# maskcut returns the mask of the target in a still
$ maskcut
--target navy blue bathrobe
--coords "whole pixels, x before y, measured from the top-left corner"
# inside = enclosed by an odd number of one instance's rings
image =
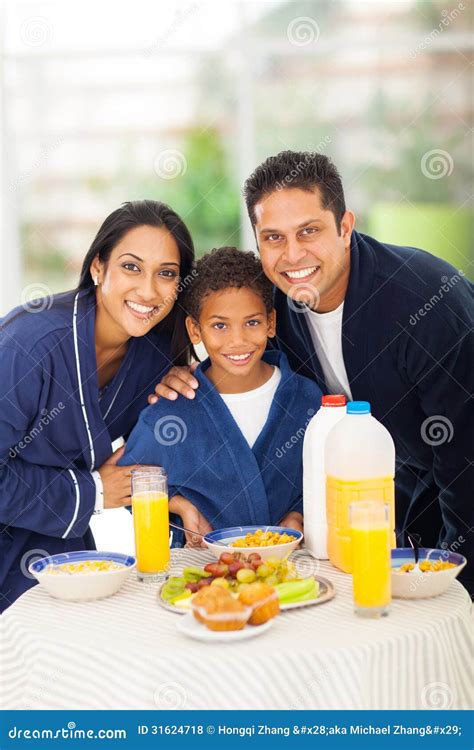
[[[95,292],[84,291],[57,296],[44,310],[34,313],[18,307],[0,321],[0,609],[4,609],[35,582],[27,571],[28,563],[39,556],[81,549],[93,549],[95,545],[89,526],[95,503],[96,488],[90,472],[100,467],[112,452],[112,441],[121,436],[127,436],[147,402],[147,397],[169,366],[169,341],[155,330],[143,337],[130,339],[127,351],[119,370],[99,400],[94,337],[95,309]]]
[[[354,232],[352,236],[350,277],[344,305],[342,328],[343,356],[353,399],[371,401],[373,415],[387,427],[395,442],[397,461],[396,486],[396,515],[399,546],[407,545],[406,530],[421,533],[423,546],[446,547],[465,555],[469,562],[460,578],[469,590],[474,594],[474,439],[474,399],[473,285],[450,264],[422,250],[383,244],[368,236]],[[292,369],[317,381],[324,393],[328,392],[321,366],[314,348],[305,314],[290,308],[285,295],[276,289],[277,344],[287,355]]]
[[[204,361],[194,373],[200,385],[193,400],[180,398],[172,402],[163,399],[144,410],[127,443],[126,452],[120,461],[122,465],[137,463],[163,466],[167,470],[170,497],[179,494],[191,500],[215,529],[240,525],[275,525],[291,510],[302,512],[302,452],[304,431],[308,422],[320,407],[321,391],[313,381],[293,373],[283,352],[265,352],[265,361],[281,368],[281,380],[274,397],[266,423],[251,449],[220,395],[205,374],[211,361]]]

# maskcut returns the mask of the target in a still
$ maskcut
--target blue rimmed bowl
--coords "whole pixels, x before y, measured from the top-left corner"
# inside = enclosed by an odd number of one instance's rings
[[[280,559],[284,559],[293,552],[303,539],[303,533],[290,528],[277,526],[248,526],[234,527],[217,530],[211,532],[206,535],[203,540],[207,545],[210,550],[218,559],[223,552],[238,552],[242,554],[244,560],[252,553],[258,553],[263,561],[271,557]],[[249,533],[253,534],[259,529],[281,534],[285,533],[293,537],[293,541],[282,544],[276,544],[269,546],[241,547],[232,547],[233,542],[244,537]]]
[[[53,597],[68,601],[89,601],[103,598],[116,594],[135,567],[135,558],[126,554],[110,552],[85,550],[58,554],[42,558],[30,564],[28,569],[31,575],[35,577],[41,586]],[[86,561],[111,561],[117,566],[110,570],[81,572],[67,572],[59,566],[66,564],[77,564]]]
[[[440,595],[446,591],[452,582],[459,574],[466,564],[467,560],[463,555],[443,549],[419,548],[419,563],[425,560],[449,562],[453,563],[454,567],[432,572],[400,572],[398,569],[405,564],[414,564],[414,554],[412,548],[399,548],[391,550],[391,564],[392,570],[391,574],[392,596],[396,598],[411,599],[418,599],[429,598]]]

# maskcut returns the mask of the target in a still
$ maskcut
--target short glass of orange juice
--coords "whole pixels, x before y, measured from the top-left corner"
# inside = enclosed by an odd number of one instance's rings
[[[352,569],[354,602],[356,614],[363,617],[376,618],[388,614],[388,610],[391,599],[391,549],[390,508],[388,504],[381,501],[361,501],[350,503],[350,529],[352,553]]]
[[[167,476],[162,467],[144,467],[132,470],[132,511],[134,526],[135,546],[137,573],[140,580],[151,579],[159,581],[166,577],[170,561],[169,538],[169,522]]]

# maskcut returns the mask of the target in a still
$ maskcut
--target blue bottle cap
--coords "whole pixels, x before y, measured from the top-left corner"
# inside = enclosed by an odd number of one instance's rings
[[[355,414],[359,415],[364,414],[370,414],[371,410],[370,403],[366,401],[353,401],[347,403],[347,414]]]

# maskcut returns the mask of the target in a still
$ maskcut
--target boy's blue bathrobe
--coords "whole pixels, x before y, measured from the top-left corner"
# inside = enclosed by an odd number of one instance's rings
[[[96,306],[94,289],[55,296],[45,309],[34,313],[18,307],[0,321],[0,612],[36,583],[27,569],[29,562],[46,555],[96,547],[88,524],[95,507],[96,489],[92,473],[112,455],[112,441],[130,432],[154,387],[171,364],[169,338],[155,328],[145,336],[130,339],[127,351],[119,369],[100,399],[99,394],[94,334]]]
[[[220,395],[205,374],[211,361],[204,361],[194,373],[200,385],[193,400],[182,397],[173,402],[163,399],[143,411],[127,443],[126,452],[119,463],[123,465],[136,463],[162,466],[167,471],[170,497],[179,494],[191,501],[207,519],[214,529],[239,525],[275,525],[291,510],[302,512],[302,449],[305,426],[321,405],[321,391],[315,383],[291,370],[283,352],[267,351],[263,360],[280,368],[281,379],[273,400],[267,420],[254,445],[250,447]]]

